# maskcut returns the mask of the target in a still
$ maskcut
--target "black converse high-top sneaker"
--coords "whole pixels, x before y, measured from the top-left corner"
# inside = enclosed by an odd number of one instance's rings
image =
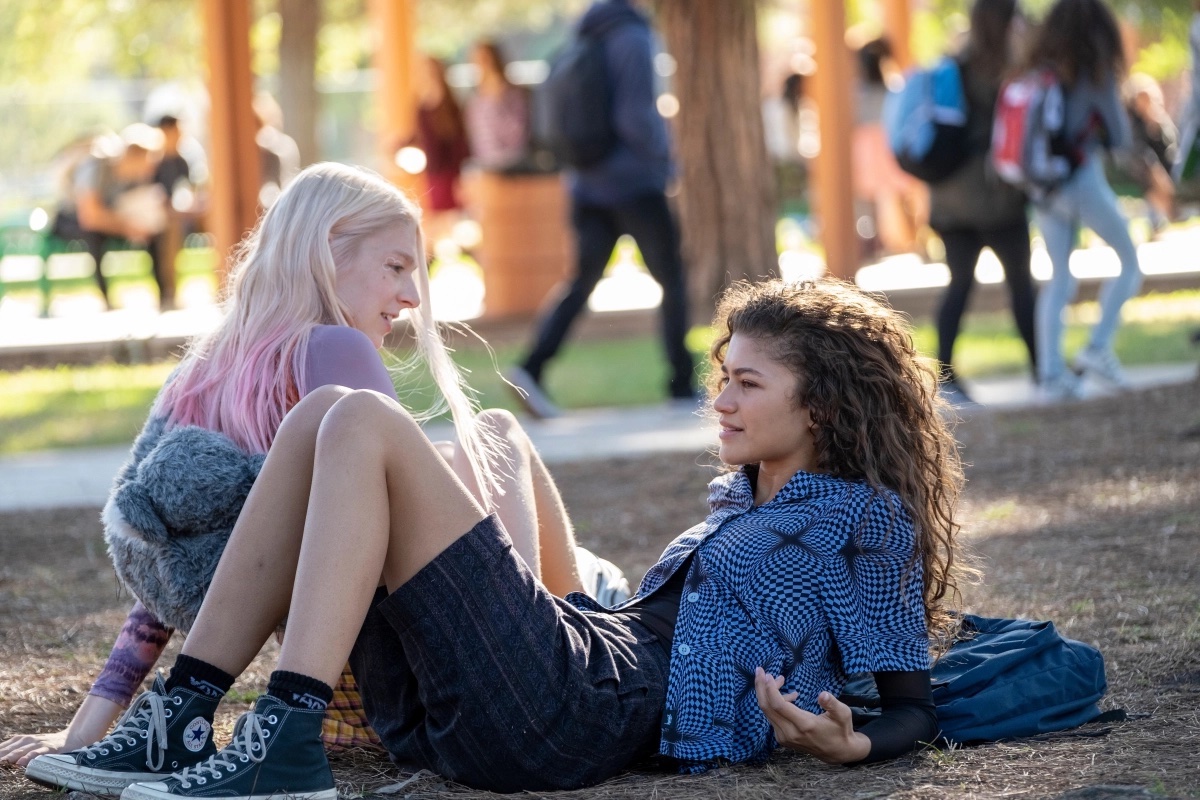
[[[290,706],[270,695],[262,695],[253,710],[239,718],[231,743],[207,760],[158,781],[132,784],[122,793],[122,800],[179,800],[183,798],[201,798],[227,800],[265,800],[272,797],[293,800],[337,800],[337,791],[320,736],[325,711],[302,709]]]
[[[25,771],[26,778],[48,787],[83,791],[107,797],[118,797],[127,785],[140,781],[155,780],[205,760],[216,752],[212,739],[212,718],[220,701],[179,686],[167,693],[161,675],[156,677],[152,689],[141,694],[123,715],[112,733],[94,744],[68,753],[41,755],[31,761]]]

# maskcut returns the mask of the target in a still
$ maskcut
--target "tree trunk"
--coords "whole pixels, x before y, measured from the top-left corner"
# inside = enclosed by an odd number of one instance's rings
[[[280,103],[284,116],[284,131],[295,140],[299,151],[301,168],[319,159],[316,137],[318,97],[315,85],[316,48],[320,19],[321,3],[310,0],[280,0],[279,7],[282,22],[279,48],[280,70]]]
[[[667,48],[678,63],[672,85],[679,102],[679,113],[673,121],[679,166],[679,207],[684,255],[687,264],[692,315],[696,321],[708,321],[718,293],[732,281],[778,275],[778,266],[774,235],[775,213],[774,177],[766,151],[762,125],[755,0],[657,0],[658,19],[664,31]]]

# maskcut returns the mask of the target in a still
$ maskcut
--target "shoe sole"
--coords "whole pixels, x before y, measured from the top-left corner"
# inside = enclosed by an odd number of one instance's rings
[[[166,773],[116,773],[106,770],[99,770],[80,766],[75,763],[47,761],[39,758],[34,760],[26,767],[25,777],[33,782],[51,789],[83,791],[105,797],[119,798],[126,787],[138,782],[157,781],[162,779]]]
[[[221,796],[220,800],[337,800],[339,791],[335,788],[310,792],[298,792],[280,791],[267,794]],[[121,800],[183,800],[191,795],[175,794],[164,790],[166,785],[158,781],[130,785],[121,795]],[[155,788],[162,785],[164,789]]]

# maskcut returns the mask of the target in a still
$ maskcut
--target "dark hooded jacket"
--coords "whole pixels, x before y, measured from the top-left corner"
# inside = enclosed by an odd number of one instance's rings
[[[593,4],[581,19],[578,28],[580,34],[599,36],[603,40],[612,90],[613,121],[619,140],[612,153],[597,165],[575,171],[571,177],[572,192],[576,200],[582,204],[606,207],[622,204],[644,194],[664,192],[672,170],[667,126],[657,109],[653,60],[655,49],[654,36],[646,18],[626,0],[604,0]]]

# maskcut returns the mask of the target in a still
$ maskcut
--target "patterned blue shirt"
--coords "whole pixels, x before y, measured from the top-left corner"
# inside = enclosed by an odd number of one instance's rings
[[[757,703],[754,688],[755,667],[786,677],[782,692],[798,691],[797,707],[821,714],[816,698],[822,690],[838,695],[848,673],[928,669],[929,645],[922,595],[921,563],[912,559],[915,537],[912,521],[896,494],[827,475],[797,472],[770,502],[756,507],[749,475],[741,471],[723,475],[710,482],[709,518],[675,538],[644,578],[637,595],[642,598],[660,588],[692,553],[674,633],[659,753],[679,759],[690,769],[701,770],[719,758],[736,762],[764,760],[777,745],[769,723]],[[584,610],[604,610],[578,594],[568,599]]]

